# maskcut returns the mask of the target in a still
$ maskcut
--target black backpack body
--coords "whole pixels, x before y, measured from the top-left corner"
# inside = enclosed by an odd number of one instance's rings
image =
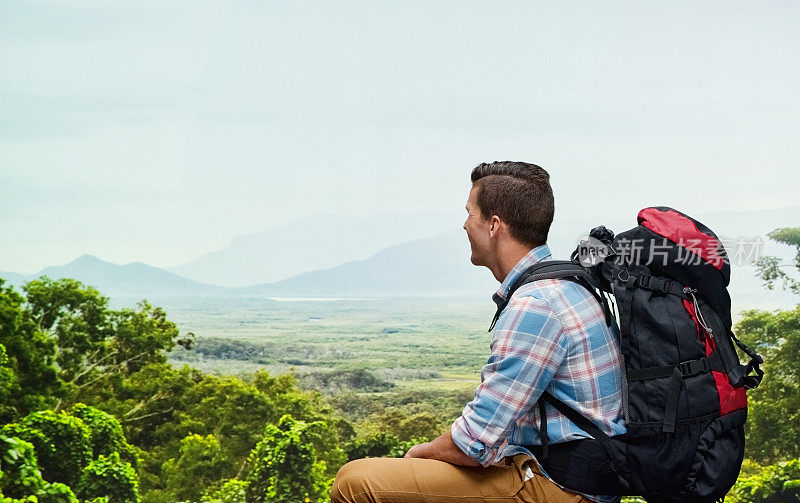
[[[747,413],[746,389],[757,386],[763,374],[758,365],[764,360],[737,340],[731,330],[730,298],[726,288],[730,279],[730,266],[725,250],[716,235],[702,224],[669,207],[649,207],[638,213],[638,226],[615,236],[602,226],[592,230],[589,240],[582,242],[569,261],[545,261],[532,266],[513,283],[508,300],[521,285],[543,279],[568,279],[584,285],[603,306],[609,326],[618,320],[620,349],[624,360],[622,391],[627,434],[609,437],[585,417],[545,391],[538,404],[542,410],[546,401],[593,438],[549,445],[543,413],[540,428],[543,446],[529,446],[551,478],[566,488],[588,494],[642,495],[648,502],[711,502],[720,500],[730,490],[739,473],[744,454],[744,424]],[[745,366],[741,363],[733,344],[737,344],[751,359]],[[501,304],[495,316],[495,322],[505,306]],[[612,305],[616,305],[618,316],[614,317]]]

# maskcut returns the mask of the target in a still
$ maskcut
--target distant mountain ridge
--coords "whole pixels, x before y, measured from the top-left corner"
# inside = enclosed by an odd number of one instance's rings
[[[112,264],[90,255],[85,255],[65,265],[46,268],[36,274],[0,273],[7,282],[18,285],[29,279],[45,274],[52,278],[71,277],[98,288],[104,295],[131,297],[173,296],[292,297],[478,296],[491,294],[498,285],[487,269],[472,266],[469,261],[470,248],[463,230],[454,230],[385,247],[366,257],[312,270],[305,270],[288,278],[244,287],[225,287],[199,282],[169,271],[138,262],[122,265]],[[800,221],[800,207],[780,210],[765,210],[748,217],[749,212],[720,212],[697,217],[723,237],[748,236],[761,238],[763,247],[761,253],[790,258],[792,250],[768,241],[764,235],[775,227],[794,225]],[[733,265],[730,290],[735,310],[751,307],[777,308],[796,304],[799,300],[787,292],[765,290],[751,265]],[[588,230],[587,219],[557,220],[551,233],[550,244],[555,258],[566,258],[580,235]],[[600,220],[591,225],[605,223],[618,232],[635,226],[635,214],[627,225]],[[314,253],[323,254],[336,244],[321,241],[310,248]],[[427,229],[424,221],[413,224]],[[368,240],[369,236],[362,233],[361,239]],[[251,236],[241,238],[260,240]]]
[[[498,286],[488,269],[476,267],[469,262],[470,250],[469,244],[463,231],[454,231],[434,236],[420,239],[386,248],[366,259],[349,262],[330,268],[303,273],[278,282],[237,289],[239,294],[262,296],[302,296],[311,294],[321,296],[466,296],[491,294]]]
[[[461,225],[462,215],[452,212],[430,212],[411,214],[392,214],[359,216],[324,214],[312,216],[261,232],[237,237],[225,248],[204,255],[196,259],[168,270],[199,282],[231,287],[246,286],[283,280],[304,272],[336,266],[345,262],[367,258],[385,248],[394,245],[456,229]]]
[[[91,255],[84,255],[65,265],[49,267],[31,276],[0,272],[0,276],[16,286],[45,274],[52,279],[72,278],[97,288],[105,295],[125,297],[207,295],[254,297],[287,296],[310,297],[341,296],[458,296],[490,293],[498,286],[487,269],[474,267],[469,262],[469,244],[462,230],[416,240],[386,248],[366,259],[348,262],[329,268],[306,272],[281,281],[246,287],[224,287],[199,283],[171,272],[138,262],[124,265],[112,264]]]
[[[72,278],[95,287],[104,295],[113,296],[119,295],[126,296],[134,295],[138,296],[159,295],[167,293],[174,295],[194,295],[199,294],[208,295],[223,292],[225,288],[199,283],[162,269],[139,262],[122,265],[109,263],[91,255],[86,254],[65,265],[48,267],[35,274],[27,275],[0,273],[1,277],[16,285],[41,276],[47,276],[52,279]]]

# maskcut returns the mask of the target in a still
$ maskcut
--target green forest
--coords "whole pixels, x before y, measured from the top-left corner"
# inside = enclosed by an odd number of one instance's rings
[[[205,339],[181,332],[164,310],[143,300],[133,308],[112,309],[101,292],[76,280],[40,278],[26,283],[20,291],[0,283],[0,503],[35,502],[51,503],[100,502],[118,503],[205,502],[211,503],[326,502],[334,475],[346,461],[367,456],[402,456],[409,446],[430,439],[444,431],[471,397],[471,382],[450,386],[397,386],[391,372],[380,373],[348,364],[312,372],[239,372],[234,375],[198,369],[191,361],[204,356],[266,364],[281,349],[233,339]],[[727,499],[736,502],[800,502],[800,306],[786,311],[749,310],[739,314],[734,330],[741,339],[765,357],[765,381],[749,394],[746,459],[739,480]],[[772,257],[763,257],[757,264],[766,288],[786,288],[800,295],[794,269],[800,270],[800,228],[776,230],[769,237],[797,250],[794,263],[787,265]],[[416,383],[442,377],[441,372],[420,367],[402,371]],[[435,368],[443,354],[431,353]],[[423,361],[428,353],[422,350],[416,358]]]

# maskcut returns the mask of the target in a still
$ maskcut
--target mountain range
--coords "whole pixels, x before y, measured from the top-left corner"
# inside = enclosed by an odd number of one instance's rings
[[[342,217],[322,215],[257,234],[234,239],[230,246],[178,267],[167,270],[138,262],[122,265],[113,264],[90,255],[85,255],[65,265],[48,267],[32,276],[0,271],[0,277],[15,285],[43,275],[53,278],[71,277],[96,287],[103,293],[112,297],[195,296],[292,297],[488,296],[498,285],[487,269],[474,267],[469,262],[469,245],[462,229],[436,233],[442,229],[455,228],[454,215],[440,214],[428,220],[420,216],[394,215],[384,219],[385,225],[380,225],[381,217]],[[762,252],[790,258],[789,249],[770,242],[763,236],[771,229],[800,222],[800,207],[756,212],[719,212],[700,216],[700,220],[724,237],[745,236],[762,240]],[[734,263],[730,291],[736,307],[779,307],[795,304],[798,300],[785,292],[764,290],[751,265]],[[557,222],[551,234],[550,244],[556,258],[566,257],[586,228],[594,224],[577,219]],[[242,283],[247,278],[253,278],[249,286],[215,284],[206,278],[236,270],[239,279],[228,283]],[[434,234],[378,248],[385,243],[427,232]],[[191,270],[194,278],[176,273]],[[271,257],[269,267],[264,266],[263,257]],[[260,282],[262,277],[279,278]],[[617,231],[631,226],[626,226],[617,225]],[[251,269],[261,272],[250,275]],[[213,273],[215,266],[222,272]]]
[[[199,282],[229,287],[247,286],[284,280],[300,273],[337,266],[346,262],[365,259],[385,248],[417,239],[431,236],[459,228],[463,219],[459,213],[432,212],[411,214],[383,214],[364,216],[338,215],[327,214],[315,215],[258,233],[240,236],[233,239],[227,247],[203,255],[187,263],[167,269],[172,272]]]
[[[19,285],[29,280],[44,276],[54,279],[73,278],[96,288],[106,296],[135,296],[142,297],[167,294],[174,295],[220,294],[226,289],[213,285],[203,284],[162,269],[139,262],[122,265],[109,263],[91,255],[86,254],[64,265],[47,267],[35,274],[28,275],[0,272],[0,277],[12,284]]]

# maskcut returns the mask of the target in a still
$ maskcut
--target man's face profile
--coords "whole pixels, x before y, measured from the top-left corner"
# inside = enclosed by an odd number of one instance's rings
[[[477,203],[478,186],[474,184],[469,193],[466,208],[468,215],[463,226],[466,232],[471,248],[471,262],[477,266],[488,265],[487,259],[489,255],[490,248],[489,235],[489,219],[484,219]]]

